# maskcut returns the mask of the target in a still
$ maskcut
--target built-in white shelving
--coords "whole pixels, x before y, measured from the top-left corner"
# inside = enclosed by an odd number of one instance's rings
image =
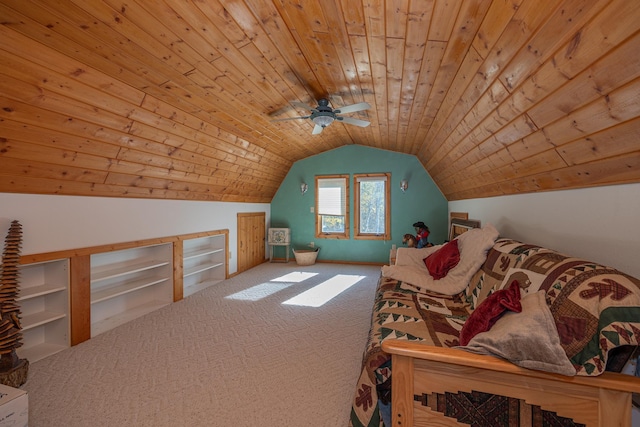
[[[21,256],[19,293],[16,299],[21,309],[22,346],[17,349],[18,356],[34,362],[103,333],[226,279],[228,270],[227,245],[228,230],[211,231],[105,245],[48,253]]]
[[[172,243],[154,245],[101,253],[91,255],[91,337],[95,336],[171,303],[173,299],[173,273]]]
[[[69,274],[68,259],[63,259],[30,264],[20,265],[20,285],[17,301],[21,309],[21,321],[23,337],[23,346],[17,349],[18,356],[34,362],[69,347]]]
[[[186,297],[205,288],[213,285],[225,279],[226,275],[226,243],[224,234],[210,236],[185,240],[183,246],[183,295]]]

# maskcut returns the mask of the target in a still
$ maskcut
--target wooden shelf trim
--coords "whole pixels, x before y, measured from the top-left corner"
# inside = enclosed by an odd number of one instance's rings
[[[59,259],[70,258],[101,253],[146,246],[156,245],[166,243],[170,243],[203,237],[225,234],[229,233],[229,229],[220,229],[211,231],[169,236],[157,238],[132,241],[112,244],[108,244],[88,247],[35,254],[29,255],[22,255],[20,259],[20,264],[23,265]]]

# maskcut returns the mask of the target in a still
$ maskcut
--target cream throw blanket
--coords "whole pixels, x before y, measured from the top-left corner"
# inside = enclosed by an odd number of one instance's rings
[[[443,245],[420,249],[410,248],[399,248],[397,252],[396,265],[382,266],[382,275],[411,284],[424,290],[432,291],[447,295],[454,295],[463,291],[468,285],[471,278],[478,270],[484,262],[488,251],[493,245],[499,234],[494,225],[488,224],[484,227],[470,230],[457,237],[460,254],[460,261],[444,278],[436,280],[431,276],[423,261],[426,257],[440,249]]]
[[[505,313],[488,331],[480,333],[473,338],[466,347],[455,347],[477,354],[491,355],[505,359],[521,367],[572,376],[576,375],[576,370],[568,358],[560,343],[560,339],[550,310],[546,303],[544,290],[524,296],[521,300],[522,311],[520,313],[510,312]]]

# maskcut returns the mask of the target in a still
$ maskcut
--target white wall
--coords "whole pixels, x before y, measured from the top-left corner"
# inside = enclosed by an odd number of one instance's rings
[[[11,220],[18,220],[22,224],[23,236],[22,254],[32,254],[138,240],[221,229],[229,229],[229,248],[231,255],[229,262],[229,273],[237,272],[237,212],[265,212],[267,226],[270,222],[270,203],[236,203],[117,198],[60,196],[0,193],[0,238],[3,243]]]
[[[0,239],[4,240],[11,220],[18,219],[23,227],[23,254],[39,253],[150,238],[228,228],[231,255],[229,273],[237,272],[237,212],[265,212],[267,226],[270,222],[270,204],[185,201],[142,199],[59,196],[0,193]],[[640,184],[622,185],[457,201],[449,202],[449,211],[469,212],[470,218],[493,223],[504,236],[547,247],[613,267],[640,278]]]
[[[621,185],[498,197],[449,202],[449,211],[469,212],[469,219],[479,219],[483,224],[490,222],[497,228],[502,236],[554,249],[560,252],[616,268],[640,279],[640,184]]]

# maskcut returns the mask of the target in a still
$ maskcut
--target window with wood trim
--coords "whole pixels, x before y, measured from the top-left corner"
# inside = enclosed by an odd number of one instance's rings
[[[354,174],[354,205],[355,211],[354,218],[355,222],[354,235],[354,239],[390,240],[391,236],[390,227],[390,173],[381,173],[377,174]]]
[[[349,194],[349,175],[333,175],[329,176],[316,176],[316,238],[322,238],[349,239],[349,212],[348,208],[349,204],[348,200]]]

